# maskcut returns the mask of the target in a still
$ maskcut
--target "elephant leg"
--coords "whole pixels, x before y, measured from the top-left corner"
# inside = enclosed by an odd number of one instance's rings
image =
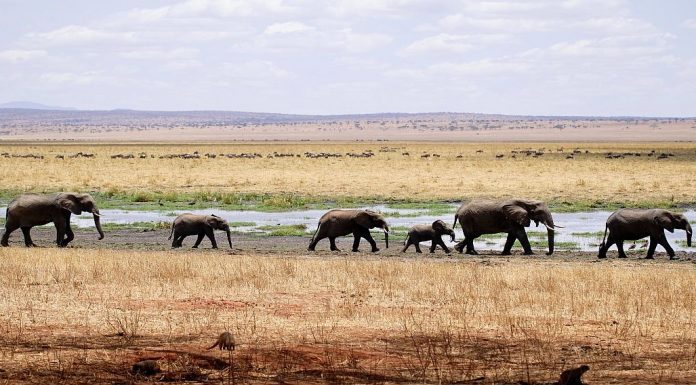
[[[177,240],[177,246],[175,247],[182,247],[183,243],[183,240],[188,236],[186,235],[179,235],[178,239]]]
[[[668,242],[664,234],[660,234],[662,235],[658,238],[658,243],[666,250],[668,254],[670,259],[675,259],[675,253],[673,249]]]
[[[511,255],[511,249],[514,243],[517,238],[514,232],[509,232],[511,233],[508,233],[505,245],[501,255]]]
[[[9,246],[9,237],[11,233],[20,227],[19,223],[9,218],[5,225],[5,231],[0,242],[0,245],[5,246]]]
[[[517,230],[516,235],[520,242],[524,250],[524,255],[534,255],[533,251],[532,251],[530,243],[527,236],[526,231],[522,228],[521,228]]]
[[[474,239],[479,235],[477,234],[469,234],[471,235],[466,235],[465,240],[466,243],[467,241],[466,248],[466,254],[473,255],[478,255],[478,252],[475,251],[474,244]]]
[[[627,258],[627,256],[625,253],[623,245],[624,244],[624,240],[616,240],[616,243],[618,251],[618,257],[621,258]]]
[[[27,247],[36,247],[36,246],[33,242],[30,235],[30,231],[31,227],[21,227],[22,232],[24,237],[25,245]]]
[[[218,248],[214,234],[214,232],[212,228],[208,229],[206,229],[205,235],[208,237],[211,242],[213,250]]]
[[[69,219],[69,215],[66,221],[66,232],[65,230],[66,237],[63,241],[63,246],[67,246],[74,238],[74,234],[70,226]]]
[[[172,237],[172,242],[171,246],[172,248],[176,248],[180,247],[180,246],[178,242],[178,238],[180,237],[178,233],[174,232],[174,233]]]
[[[431,245],[429,249],[430,253],[434,253],[436,249],[438,244],[435,238],[431,241]]]
[[[364,238],[370,243],[372,252],[376,252],[380,250],[377,246],[376,243],[376,242],[371,235],[369,231],[366,230],[362,236]]]
[[[615,242],[614,238],[610,232],[604,244],[600,246],[598,257],[599,258],[601,259],[606,258],[606,254],[608,250]]]
[[[466,238],[464,239],[456,244],[455,243],[454,249],[460,253],[462,253],[465,246],[466,246],[467,240]]]
[[[402,248],[402,253],[407,251],[406,250],[412,245],[412,243],[410,236],[407,240],[405,245],[403,249]]]
[[[422,253],[419,242],[415,242],[417,243],[414,243],[415,248],[417,253]]]
[[[647,254],[646,259],[653,259],[654,257],[654,253],[658,242],[657,241],[656,237],[655,237],[651,235],[649,239],[649,245]]]
[[[337,237],[329,237],[330,245],[330,250],[333,251],[340,251],[337,247],[335,242],[336,238]],[[357,241],[359,244],[359,239]]]
[[[450,252],[450,250],[446,245],[442,239],[440,239],[439,238],[438,243],[445,252],[445,253],[449,254]]]
[[[65,234],[66,228],[64,220],[61,219],[54,222],[57,231],[56,242],[59,247],[64,247],[63,241],[65,237]]]
[[[198,247],[200,244],[205,235],[205,233],[203,232],[201,232],[197,234],[197,239],[195,243],[192,248],[198,248]]]

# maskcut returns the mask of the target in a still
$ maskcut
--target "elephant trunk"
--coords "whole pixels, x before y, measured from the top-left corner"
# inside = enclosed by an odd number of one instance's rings
[[[692,229],[691,225],[687,223],[686,229],[687,239],[687,246],[690,247],[691,247],[692,242]]]
[[[548,238],[548,247],[549,251],[548,251],[547,255],[552,255],[554,251],[554,241],[555,233],[553,229],[549,229],[547,230]]]
[[[232,250],[231,236],[231,232],[229,228],[227,230],[226,228],[226,233],[229,245]]]
[[[455,232],[452,230],[451,229],[448,233],[450,236],[450,241],[453,242],[454,242],[455,238]]]
[[[95,226],[99,234],[99,238],[98,239],[100,240],[104,238],[104,233],[101,226],[100,221],[100,216],[99,211],[95,209],[92,213],[93,215]]]

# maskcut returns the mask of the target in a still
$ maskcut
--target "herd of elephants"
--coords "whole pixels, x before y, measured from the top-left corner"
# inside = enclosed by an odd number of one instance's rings
[[[420,242],[431,241],[430,252],[434,252],[438,245],[446,252],[451,252],[442,240],[442,236],[448,235],[453,242],[456,236],[453,229],[459,222],[465,237],[453,247],[460,253],[477,254],[473,240],[484,234],[508,233],[502,254],[509,255],[515,240],[519,240],[525,255],[533,254],[525,229],[533,223],[545,225],[548,235],[548,256],[554,252],[554,231],[558,228],[546,203],[532,200],[512,199],[497,202],[487,201],[475,201],[462,204],[456,212],[452,228],[439,219],[431,224],[416,225],[411,228],[404,243],[403,252],[413,245],[420,254]],[[56,244],[61,247],[66,246],[75,238],[70,226],[70,214],[92,213],[100,240],[105,236],[100,223],[100,214],[94,199],[88,194],[62,192],[48,195],[24,194],[12,200],[7,207],[5,229],[0,244],[7,247],[10,234],[17,229],[22,229],[26,247],[35,246],[30,235],[31,228],[53,222],[57,230]],[[616,243],[620,258],[626,258],[623,246],[624,240],[636,240],[649,237],[647,258],[653,258],[656,246],[661,244],[672,260],[675,255],[665,236],[664,229],[672,233],[676,229],[686,230],[687,246],[691,248],[692,228],[684,215],[661,209],[620,209],[610,215],[607,220],[598,258],[606,258],[606,251]],[[319,220],[318,226],[309,244],[308,250],[313,251],[320,240],[328,237],[331,251],[338,250],[335,241],[337,237],[353,234],[354,239],[352,250],[357,252],[361,238],[370,243],[373,252],[380,251],[370,233],[370,229],[377,228],[384,230],[386,247],[388,243],[389,226],[383,214],[368,210],[344,209],[333,209],[324,214]],[[190,235],[196,235],[197,239],[193,247],[197,248],[206,235],[214,248],[218,248],[213,230],[222,230],[226,232],[229,245],[232,247],[230,228],[226,220],[214,215],[199,215],[187,213],[178,216],[172,224],[170,236],[172,247],[181,247],[184,239]]]

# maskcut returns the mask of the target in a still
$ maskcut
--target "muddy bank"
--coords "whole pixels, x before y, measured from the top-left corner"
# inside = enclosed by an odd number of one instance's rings
[[[558,250],[551,256],[545,255],[546,247],[533,248],[536,254],[531,256],[524,256],[518,243],[513,248],[513,256],[500,256],[501,248],[485,247],[477,250],[481,255],[473,256],[453,252],[447,254],[439,248],[432,254],[428,252],[428,247],[423,244],[423,253],[418,255],[412,247],[405,253],[401,252],[403,245],[401,240],[393,240],[389,249],[384,248],[384,242],[378,235],[374,236],[381,250],[377,253],[371,253],[369,244],[363,240],[357,253],[351,251],[353,238],[349,236],[336,239],[340,252],[330,252],[328,240],[322,240],[317,246],[317,252],[308,252],[307,248],[311,235],[303,236],[270,236],[248,233],[232,234],[233,249],[229,248],[224,241],[224,233],[215,234],[220,249],[212,249],[209,241],[205,237],[198,249],[191,248],[195,240],[194,236],[187,237],[182,248],[176,251],[187,252],[236,254],[248,253],[275,256],[314,256],[328,258],[356,257],[365,258],[430,258],[440,260],[483,259],[494,259],[503,261],[512,258],[560,260],[586,260],[592,262],[597,260],[595,251]],[[148,251],[164,251],[171,250],[171,241],[167,239],[169,235],[169,230],[157,230],[147,231],[122,229],[107,232],[103,240],[98,240],[95,229],[75,229],[75,239],[70,243],[70,248],[131,250]],[[53,248],[55,244],[55,230],[51,227],[32,228],[32,239],[40,248]],[[696,262],[696,253],[688,251],[677,251],[676,255],[681,262]],[[21,232],[17,231],[10,238],[10,247],[25,248]],[[643,259],[646,253],[645,249],[627,250],[630,259]],[[658,246],[654,261],[675,262],[668,260],[667,254]],[[608,254],[610,259],[616,258],[617,253],[614,247]]]

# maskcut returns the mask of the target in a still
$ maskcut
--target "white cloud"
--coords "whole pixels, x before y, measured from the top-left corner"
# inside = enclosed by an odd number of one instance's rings
[[[692,29],[696,29],[696,19],[686,19],[688,20],[684,20],[681,24],[682,27]]]
[[[264,34],[269,35],[280,34],[284,34],[304,32],[313,30],[313,28],[301,22],[293,21],[288,22],[277,23],[270,25],[265,29]]]
[[[437,35],[424,38],[416,41],[408,45],[403,51],[405,54],[423,54],[440,52],[463,53],[479,47],[502,42],[509,38],[507,35],[500,34],[478,35],[454,35],[446,33],[442,33]]]
[[[14,63],[23,62],[39,58],[47,57],[47,52],[43,50],[5,50],[0,52],[0,61]]]
[[[101,30],[83,26],[70,25],[49,32],[30,34],[29,37],[33,40],[49,44],[64,45],[73,45],[97,43],[132,43],[136,41],[135,33],[131,32],[116,32]]]

